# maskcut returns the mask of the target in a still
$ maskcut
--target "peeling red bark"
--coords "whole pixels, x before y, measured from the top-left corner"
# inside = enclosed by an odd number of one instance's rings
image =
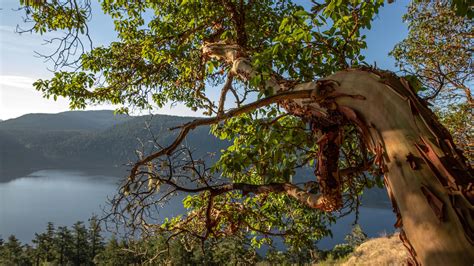
[[[473,178],[472,171],[462,155],[454,146],[452,139],[445,129],[437,122],[435,116],[415,94],[406,81],[388,73],[370,70],[386,85],[386,87],[402,100],[396,105],[397,111],[395,115],[400,116],[400,120],[392,119],[392,125],[387,125],[386,121],[381,120],[374,114],[364,113],[364,108],[350,104],[361,121],[373,120],[382,136],[380,140],[372,133],[364,138],[367,144],[376,154],[376,161],[383,167],[388,192],[398,218],[395,227],[402,227],[401,238],[407,248],[412,255],[414,264],[443,265],[451,264],[456,265],[461,265],[474,262],[474,258],[472,242],[474,225],[473,220],[474,215],[472,203],[473,187]],[[438,233],[439,239],[431,239],[426,243],[428,231],[422,230],[419,223],[429,223],[434,238]],[[403,114],[403,101],[408,104],[409,113]],[[406,150],[405,157],[406,167],[402,159],[401,150]],[[428,209],[438,221],[430,221]],[[427,208],[420,206],[422,198],[426,202]],[[419,192],[423,197],[417,195],[420,199],[411,198]],[[367,132],[366,126],[362,126],[361,132]],[[348,102],[339,101],[338,104],[344,105]],[[455,232],[464,233],[464,241],[462,236]],[[350,114],[351,120],[354,121],[354,115]],[[424,215],[414,215],[417,211]],[[387,103],[394,100],[386,99]],[[459,223],[463,229],[459,230]],[[380,99],[381,105],[384,100]],[[406,120],[402,120],[405,115]],[[388,138],[393,135],[393,139]]]
[[[410,253],[411,257],[407,262],[408,265],[412,265],[416,266],[420,265],[417,258],[417,254],[415,250],[408,239],[404,230],[402,228],[400,231],[399,237],[403,244],[406,248],[409,253]]]
[[[410,165],[410,167],[414,170],[415,170],[419,169],[418,160],[418,158],[411,153],[408,153],[407,157],[406,155],[406,160]]]
[[[341,142],[341,133],[338,128],[333,128],[331,129],[327,129],[323,131],[324,137],[319,143],[318,167],[315,173],[318,179],[321,192],[325,199],[322,209],[326,211],[334,211],[340,209],[342,206],[342,192],[341,181],[339,176],[338,167],[339,154]]]
[[[427,188],[423,186],[422,185],[421,190],[422,192],[425,196],[429,204],[440,221],[441,222],[443,221],[444,217],[444,203],[431,191]]]
[[[343,100],[333,95],[354,95],[354,87],[345,91],[344,85],[348,87],[362,85],[354,82],[331,87],[329,92],[312,104],[308,101],[292,100],[284,105],[289,112],[312,122],[314,131],[320,130],[324,134],[322,140],[330,139],[335,134],[329,132],[338,132],[337,128],[348,122],[352,123],[358,127],[366,146],[376,155],[375,162],[384,172],[387,189],[397,217],[396,227],[401,227],[401,239],[413,257],[412,264],[463,264],[474,261],[473,242],[474,215],[473,200],[474,190],[472,169],[467,165],[463,156],[456,148],[447,130],[438,123],[434,115],[415,94],[407,82],[388,72],[371,71],[351,70],[351,71],[384,84],[384,91],[378,91],[381,98],[373,102],[356,104],[348,99]],[[442,236],[430,243],[421,238],[429,237],[427,231],[417,229],[421,221],[430,223],[432,238],[438,233]],[[381,106],[384,101],[394,105],[391,117],[385,109],[379,113],[367,113],[377,109],[367,105]],[[327,156],[318,155],[319,167],[332,167],[332,161],[328,163]],[[329,206],[337,201],[336,193],[326,191]],[[332,177],[326,173],[321,180],[322,172],[318,171],[318,181],[323,184]],[[343,74],[335,74],[343,77],[338,79],[331,76],[330,80],[344,81]],[[429,221],[430,212],[437,221]],[[327,143],[322,142],[320,147],[324,150]],[[461,232],[467,242],[463,242],[462,236],[455,232]],[[378,88],[377,82],[367,82]],[[390,93],[394,94],[395,98],[388,98]],[[411,200],[412,195],[416,195],[416,200]],[[420,211],[424,215],[413,215]],[[364,94],[359,100],[369,96]],[[319,83],[317,89],[322,90]],[[419,204],[426,204],[424,208]],[[325,210],[333,211],[329,207]]]
[[[397,226],[401,227],[401,239],[414,258],[413,264],[440,265],[472,265],[474,261],[474,184],[474,174],[460,151],[456,149],[453,141],[447,130],[437,122],[436,117],[416,94],[407,81],[391,73],[368,68],[342,70],[321,81],[288,85],[273,77],[266,81],[266,88],[272,88],[275,93],[287,90],[295,91],[313,89],[314,93],[306,99],[290,99],[281,101],[282,106],[290,113],[299,116],[313,124],[313,131],[320,131],[322,135],[337,131],[345,123],[352,123],[358,127],[365,145],[375,156],[374,163],[381,168],[385,176],[385,182],[397,216]],[[238,58],[239,50],[223,44],[214,44],[204,47],[203,51],[217,59],[225,61],[232,65],[232,72],[245,81],[256,75],[248,58]],[[325,165],[325,175],[318,181],[327,183],[332,178],[337,179],[337,173],[331,172],[334,163],[332,157]],[[329,146],[336,141],[331,141],[322,145],[323,151],[317,157],[322,161],[327,160],[322,153],[336,150],[336,146]],[[324,197],[329,201],[328,205],[335,203],[337,197],[329,189]],[[330,139],[337,139],[326,135]]]

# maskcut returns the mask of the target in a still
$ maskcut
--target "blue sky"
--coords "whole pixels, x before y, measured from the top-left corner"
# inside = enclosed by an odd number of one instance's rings
[[[22,21],[22,12],[13,11],[18,7],[19,0],[0,0],[0,119],[4,120],[17,117],[29,113],[54,113],[68,110],[68,100],[60,98],[56,101],[43,99],[40,92],[35,91],[31,84],[38,78],[49,78],[52,74],[48,69],[48,63],[36,56],[34,51],[46,53],[53,48],[45,44],[44,40],[58,35],[60,33],[51,33],[43,36],[28,33],[20,35],[14,32],[17,25],[26,26]],[[372,25],[372,29],[366,32],[368,48],[364,53],[367,62],[372,64],[376,62],[378,67],[383,69],[396,70],[393,59],[389,57],[388,53],[396,43],[404,39],[407,33],[407,25],[402,22],[402,16],[405,12],[409,1],[405,0],[399,0],[392,4],[386,4],[380,11]],[[114,40],[113,23],[107,16],[103,15],[98,5],[94,3],[93,10],[93,17],[90,25],[91,35],[94,45],[102,45]],[[156,113],[179,115],[197,116],[201,115],[179,105],[173,108],[169,106],[156,110]],[[114,109],[111,105],[91,106],[87,109]]]

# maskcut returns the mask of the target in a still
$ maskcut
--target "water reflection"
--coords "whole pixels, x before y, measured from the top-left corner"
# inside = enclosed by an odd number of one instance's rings
[[[94,214],[102,214],[102,208],[106,206],[106,199],[113,196],[121,179],[115,177],[100,175],[92,175],[79,171],[53,170],[43,170],[7,183],[0,183],[0,235],[5,239],[12,233],[24,243],[29,243],[34,236],[34,232],[43,232],[48,221],[52,221],[57,226],[70,226],[77,221],[86,221]],[[385,233],[390,233],[394,231],[393,226],[395,219],[394,215],[390,209],[378,208],[361,208],[359,221],[364,231],[371,237],[376,237]],[[319,248],[328,249],[344,241],[344,236],[350,232],[354,216],[350,215],[341,219],[332,228],[334,237],[324,239],[318,244]],[[160,214],[164,216],[175,215],[183,210],[178,201],[167,204]]]
[[[106,202],[107,196],[112,196],[115,192],[119,180],[115,177],[96,175],[91,176],[79,171],[47,170],[43,170],[22,178],[16,179],[10,182],[0,184],[0,235],[4,238],[11,234],[15,235],[23,242],[29,242],[36,232],[42,232],[49,220],[60,226],[70,226],[78,220],[87,220],[93,214],[101,214]]]

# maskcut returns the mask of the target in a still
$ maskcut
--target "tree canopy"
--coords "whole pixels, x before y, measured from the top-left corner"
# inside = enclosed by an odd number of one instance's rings
[[[366,45],[361,30],[370,27],[370,22],[384,1],[359,1],[312,3],[311,10],[291,1],[103,1],[102,9],[113,18],[119,40],[106,47],[97,47],[76,56],[71,51],[83,47],[81,34],[87,35],[87,21],[90,15],[90,3],[86,1],[53,1],[25,7],[34,24],[32,30],[40,33],[62,29],[68,34],[58,52],[50,57],[58,67],[78,65],[77,71],[57,71],[52,79],[36,81],[35,86],[47,97],[65,96],[70,99],[72,108],[81,108],[88,104],[107,102],[122,105],[125,112],[129,107],[147,108],[160,107],[169,102],[178,101],[207,115],[221,117],[231,107],[240,107],[255,100],[267,99],[275,93],[265,88],[264,81],[275,75],[290,82],[312,81],[348,67],[361,64],[363,57],[360,52]],[[183,176],[194,173],[206,182],[215,183],[218,176],[240,183],[260,185],[278,182],[290,182],[297,169],[313,164],[317,148],[306,122],[291,116],[286,116],[279,105],[263,103],[260,109],[229,115],[225,123],[216,123],[212,131],[216,136],[233,142],[214,165],[207,166],[179,150],[170,155],[183,160],[178,165],[170,164],[174,169],[187,168]],[[300,207],[298,202],[278,193],[255,198],[232,192],[215,198],[213,208],[227,215],[221,222],[224,226],[222,232],[244,229],[269,235],[287,235],[286,240],[301,244],[308,242],[299,239],[318,239],[330,233],[324,226],[335,220],[332,215]],[[253,58],[252,65],[260,73],[247,81],[234,78],[230,63],[208,56],[202,48],[211,43],[239,45],[244,53]],[[375,181],[371,176],[356,176],[357,181],[348,188],[347,207],[358,205],[358,196],[365,185],[373,186]],[[354,142],[347,145],[343,166],[350,168],[361,164],[362,156],[357,150],[357,138],[353,136]],[[184,202],[186,207],[195,212],[206,208],[209,194],[203,193],[196,196],[189,196]],[[195,235],[202,235],[207,226],[195,224]],[[181,219],[177,218],[164,223],[172,229]],[[220,90],[221,97],[217,100],[206,96]],[[159,186],[152,184],[149,192],[159,192]],[[354,129],[348,128],[347,135],[356,134]],[[186,230],[193,230],[190,223]]]
[[[400,69],[410,78],[419,83],[419,94],[432,103],[444,123],[452,133],[457,145],[463,149],[470,162],[473,163],[473,158],[472,144],[474,140],[472,133],[472,110],[474,103],[472,97],[471,90],[474,72],[472,51],[473,43],[473,21],[467,16],[456,16],[456,11],[451,9],[449,1],[423,1],[419,3],[411,3],[403,19],[409,24],[409,34],[407,38],[396,45],[391,54],[395,58]]]
[[[28,1],[24,8],[28,19],[33,22],[32,31],[41,33],[57,30],[65,31],[65,37],[59,40],[59,48],[49,57],[58,69],[50,80],[39,80],[33,85],[47,97],[68,97],[72,108],[83,108],[87,105],[108,102],[122,106],[117,111],[126,112],[131,108],[152,110],[172,102],[179,102],[208,116],[171,129],[181,132],[171,144],[155,143],[155,150],[138,153],[138,161],[132,164],[130,174],[115,199],[111,216],[144,233],[170,232],[172,237],[182,237],[190,246],[224,236],[253,236],[252,244],[257,246],[271,241],[270,236],[284,236],[286,243],[293,247],[311,246],[315,241],[330,233],[326,227],[339,216],[360,206],[359,197],[364,188],[382,184],[381,173],[399,173],[400,180],[384,180],[388,188],[416,170],[431,171],[448,180],[452,171],[468,171],[461,153],[454,148],[451,138],[435,120],[422,99],[415,95],[418,80],[399,79],[390,73],[376,70],[365,63],[360,51],[367,47],[363,30],[370,29],[372,21],[384,1],[342,0],[312,1],[306,5],[290,0],[266,1],[239,0],[181,1],[102,1],[102,10],[113,19],[118,40],[106,46],[88,48],[88,20],[91,14],[89,0]],[[214,136],[230,141],[230,146],[219,154],[196,159],[190,149],[181,144],[189,132],[201,125],[211,125]],[[189,213],[160,222],[154,208],[183,193],[191,193],[182,200]],[[420,57],[408,48],[411,44],[409,39],[393,51],[403,66],[416,64]],[[449,189],[460,189],[463,199],[471,200],[470,176],[460,175]],[[383,103],[400,109],[402,120],[382,118],[388,111],[374,110],[368,103],[381,107],[374,95]],[[421,197],[429,197],[426,210],[432,208],[439,215],[439,204],[431,205],[439,188],[428,187],[416,192]],[[419,164],[420,159],[435,160],[441,151],[454,161],[450,164]],[[366,88],[353,89],[351,81],[384,90],[380,95],[373,91],[370,98]],[[387,137],[400,140],[409,152],[401,154]],[[471,240],[470,219],[449,209],[449,217],[456,215],[467,221],[466,234]],[[413,206],[403,200],[393,208],[399,214]],[[388,191],[394,201],[405,192],[399,187]],[[404,171],[399,156],[409,163],[410,170]],[[416,144],[406,144],[405,138],[421,139]],[[360,72],[337,72],[356,67]],[[424,260],[429,260],[428,253],[420,253]],[[411,28],[420,27],[414,19]],[[364,104],[363,110],[354,110]],[[435,152],[427,147],[436,147]]]

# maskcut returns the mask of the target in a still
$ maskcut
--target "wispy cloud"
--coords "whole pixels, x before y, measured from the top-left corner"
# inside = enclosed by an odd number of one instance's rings
[[[33,88],[33,84],[37,79],[29,77],[24,76],[4,75],[0,75],[0,88],[5,89],[9,87],[11,87],[25,89],[31,90]]]

